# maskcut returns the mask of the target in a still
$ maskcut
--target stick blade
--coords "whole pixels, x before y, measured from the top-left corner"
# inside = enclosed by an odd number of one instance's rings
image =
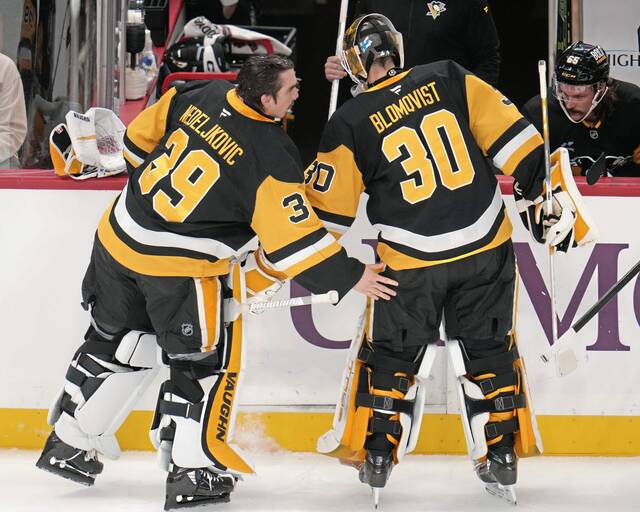
[[[586,181],[588,185],[594,185],[600,178],[600,177],[606,173],[606,159],[605,154],[603,151],[599,156],[589,168],[585,173]]]

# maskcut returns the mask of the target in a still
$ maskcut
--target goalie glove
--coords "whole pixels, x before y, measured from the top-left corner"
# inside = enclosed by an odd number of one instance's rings
[[[249,303],[256,302],[270,302],[282,287],[287,279],[285,275],[274,269],[268,261],[262,249],[261,248],[249,254],[243,264],[243,269]]]
[[[584,245],[593,241],[597,238],[597,231],[572,176],[568,153],[565,148],[560,148],[552,153],[551,158],[552,205],[549,213],[545,199],[546,183],[542,194],[533,200],[524,199],[518,183],[514,181],[514,196],[521,219],[535,240],[541,243],[548,243],[561,252],[567,252],[569,248]]]

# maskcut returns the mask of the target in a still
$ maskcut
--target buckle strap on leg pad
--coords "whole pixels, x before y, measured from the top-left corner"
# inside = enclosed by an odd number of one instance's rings
[[[396,399],[386,396],[375,395],[367,393],[356,393],[355,402],[356,407],[364,407],[388,412],[403,413],[410,415],[412,415],[414,406],[414,400],[408,400]]]
[[[177,416],[185,418],[189,418],[197,422],[199,422],[202,416],[202,411],[204,406],[204,402],[194,403],[196,404],[188,403],[184,403],[176,402],[160,399],[158,403],[158,407],[157,409],[160,414],[166,414],[170,416]]]
[[[466,404],[467,410],[470,416],[473,416],[484,413],[507,412],[526,407],[526,397],[522,394],[516,395],[508,395],[492,399],[478,400],[470,398],[466,400]]]
[[[170,380],[163,383],[164,391],[176,394],[194,404],[202,401],[204,396],[204,392],[201,385],[197,381],[190,378],[181,371],[174,368],[170,368]]]
[[[499,436],[511,433],[515,433],[519,431],[519,424],[517,416],[506,420],[494,422],[490,422],[485,425],[485,433],[487,440],[493,439]]]
[[[493,371],[495,369],[503,367],[511,367],[520,357],[516,346],[515,345],[508,351],[495,355],[480,359],[469,360],[465,358],[465,366],[468,373],[472,375],[477,375]]]
[[[511,386],[516,386],[518,379],[514,371],[493,377],[476,381],[485,396],[498,390],[504,388]]]
[[[399,421],[387,420],[387,419],[372,417],[369,422],[368,431],[373,434],[374,433],[381,433],[390,434],[395,436],[399,436],[402,432],[402,427]]]
[[[398,359],[380,354],[379,352],[375,352],[363,345],[358,354],[358,359],[371,368],[380,368],[389,373],[393,373],[400,372],[415,375],[418,369],[415,362]]]
[[[403,393],[406,393],[410,387],[411,383],[410,379],[406,377],[392,375],[387,373],[382,373],[378,371],[371,374],[371,383],[374,388],[379,389],[391,390],[394,389]]]

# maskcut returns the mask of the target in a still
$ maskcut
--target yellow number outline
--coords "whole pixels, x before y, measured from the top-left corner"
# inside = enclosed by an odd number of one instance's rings
[[[408,178],[400,181],[403,198],[412,205],[432,197],[437,187],[435,172],[439,175],[441,184],[450,190],[453,190],[468,185],[473,181],[475,173],[461,129],[455,115],[446,109],[442,109],[433,113],[425,115],[419,125],[426,144],[422,142],[418,133],[415,129],[403,126],[383,138],[382,151],[390,164],[404,155],[400,148],[405,147],[407,156],[400,162]],[[451,158],[447,151],[444,138],[446,137],[452,153]],[[429,156],[430,154],[435,164],[435,168]],[[454,158],[457,169],[453,168]]]
[[[207,153],[201,149],[189,151],[180,162],[176,165],[188,146],[189,136],[181,129],[177,129],[168,139],[165,146],[169,152],[161,155],[152,161],[145,169],[138,180],[142,194],[147,194],[151,192],[161,179],[171,173],[171,187],[182,197],[174,204],[167,193],[162,190],[156,190],[152,197],[153,209],[168,222],[183,222],[193,211],[220,177],[220,165]],[[196,179],[192,181],[195,171],[201,172]]]

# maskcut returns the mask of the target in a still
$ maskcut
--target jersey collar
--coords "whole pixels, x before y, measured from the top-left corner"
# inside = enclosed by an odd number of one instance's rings
[[[410,70],[400,72],[399,68],[392,68],[386,76],[378,80],[369,86],[364,92],[368,92],[381,89],[398,81],[405,77]]]
[[[236,89],[231,89],[227,92],[226,97],[227,101],[232,108],[245,117],[258,121],[272,123],[277,123],[277,121],[273,118],[260,113],[247,105],[237,94]]]

